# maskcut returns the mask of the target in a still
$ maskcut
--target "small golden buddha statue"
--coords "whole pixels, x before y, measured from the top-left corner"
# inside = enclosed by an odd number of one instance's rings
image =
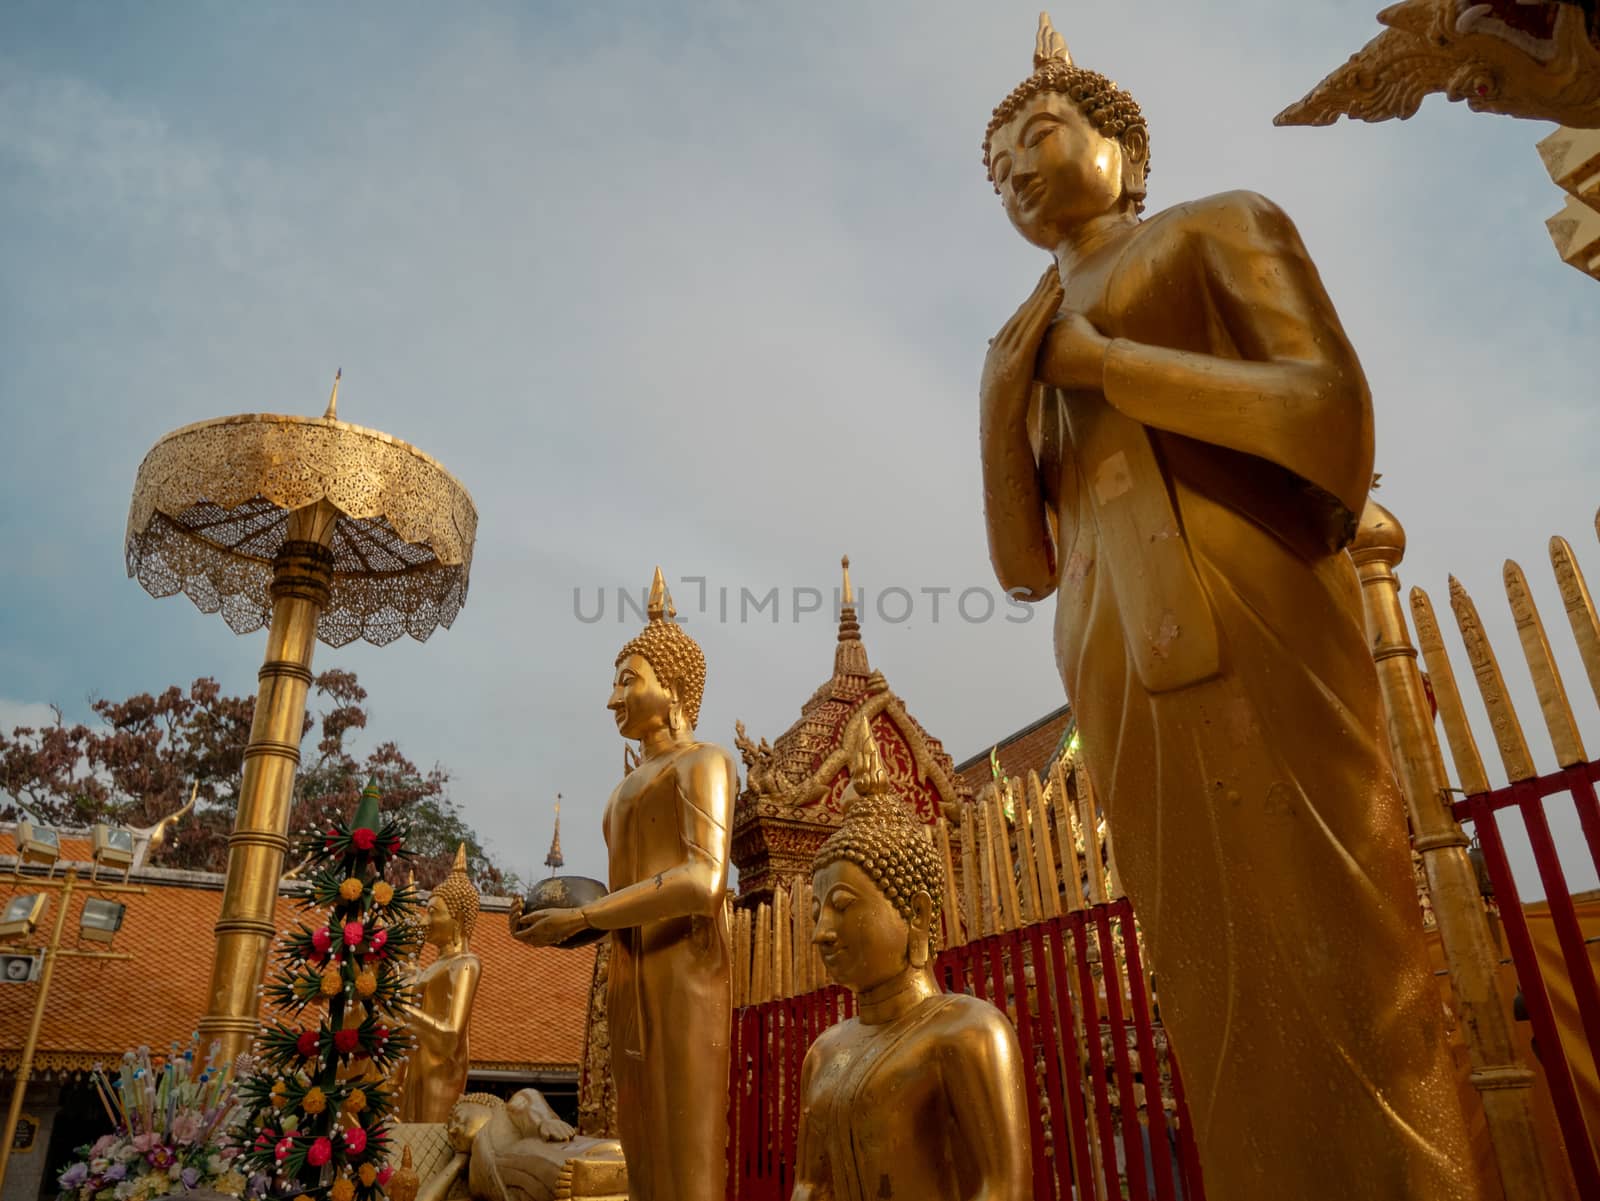
[[[412,986],[416,1002],[406,1010],[406,1025],[416,1043],[407,1061],[398,1109],[398,1119],[404,1122],[444,1123],[450,1118],[452,1107],[464,1091],[470,1064],[468,1029],[482,964],[469,945],[479,912],[479,895],[468,874],[464,843],[458,849],[452,872],[432,893],[426,909],[426,942],[438,948],[438,956],[420,972]]]
[[[1267,198],[1234,191],[1142,215],[1150,156],[1147,125],[1132,97],[1103,76],[1074,64],[1061,38],[1042,17],[1032,74],[996,108],[984,138],[984,160],[1013,227],[1055,261],[991,343],[981,382],[981,449],[990,555],[1001,584],[1039,601],[1058,591],[1055,643],[1058,667],[1082,732],[1082,754],[1103,801],[1123,883],[1142,922],[1193,1115],[1208,1195],[1216,1201],[1272,1197],[1451,1200],[1477,1196],[1438,1006],[1417,924],[1404,814],[1388,759],[1384,716],[1348,546],[1372,478],[1374,417],[1362,369],[1293,223]]]
[[[602,823],[609,855],[609,894],[577,909],[547,909],[515,917],[517,939],[536,945],[557,945],[585,927],[611,931],[607,1009],[619,1132],[634,1201],[723,1201],[726,1173],[727,1107],[731,1019],[730,946],[725,912],[731,807],[738,788],[735,764],[728,750],[693,738],[707,672],[701,649],[676,621],[659,567],[648,603],[649,625],[618,654],[609,705],[621,736],[640,743],[640,759],[611,794]]]
[[[928,964],[943,890],[942,867],[930,842],[891,787],[865,723],[859,725],[843,824],[824,842],[813,863],[815,941],[830,977],[856,994],[858,1013],[820,1034],[803,1063],[794,1201],[869,1201],[882,1197],[940,1201],[1029,1201],[1033,1197],[1024,1068],[1015,1032],[1008,1018],[993,1006],[972,996],[942,993]]]

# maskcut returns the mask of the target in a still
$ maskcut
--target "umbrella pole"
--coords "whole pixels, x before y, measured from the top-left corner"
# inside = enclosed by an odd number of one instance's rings
[[[214,928],[216,939],[207,1013],[198,1024],[203,1043],[218,1040],[227,1059],[248,1049],[257,1029],[260,987],[268,954],[277,934],[275,907],[288,841],[288,829],[318,620],[329,599],[333,573],[332,538],[338,511],[325,501],[290,513],[285,541],[274,560],[271,590],[273,609],[249,743],[245,751],[238,812],[230,843],[222,913]]]

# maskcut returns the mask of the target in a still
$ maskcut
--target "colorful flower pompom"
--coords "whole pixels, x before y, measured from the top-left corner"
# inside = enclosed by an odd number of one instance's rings
[[[367,1106],[367,1099],[364,1091],[357,1087],[346,1097],[343,1108],[346,1113],[354,1115],[363,1112]]]
[[[390,904],[394,895],[394,888],[388,882],[380,880],[374,884],[372,891],[373,898],[376,904],[383,906]]]
[[[329,1201],[353,1201],[355,1189],[352,1181],[347,1176],[341,1176],[332,1183],[329,1192]]]
[[[383,929],[379,929],[370,936],[369,945],[370,951],[374,954],[379,954],[386,945],[389,936],[387,930]]]
[[[322,1136],[315,1139],[306,1153],[306,1162],[312,1166],[321,1167],[328,1162],[332,1154],[332,1145],[329,1138]]]
[[[293,1148],[293,1142],[292,1138],[285,1137],[277,1143],[274,1151],[274,1155],[277,1161],[281,1162],[287,1159]]]
[[[339,894],[345,901],[355,901],[362,896],[364,889],[364,884],[359,878],[352,876],[347,878],[340,884]]]
[[[341,1054],[347,1054],[353,1052],[359,1046],[360,1036],[359,1030],[355,1028],[343,1028],[334,1033],[334,1047]]]
[[[274,1083],[270,1091],[271,1106],[275,1109],[282,1109],[287,1102],[285,1082],[280,1079]]]
[[[386,1187],[393,1173],[392,1165],[386,1165],[377,1172],[377,1182],[380,1187]]]
[[[359,973],[356,978],[355,985],[357,994],[362,997],[370,997],[377,989],[377,976],[371,969]]]
[[[301,1032],[296,1041],[296,1050],[302,1058],[310,1059],[317,1054],[319,1041],[318,1031],[309,1029]]]
[[[351,832],[351,842],[359,851],[368,852],[374,849],[377,841],[377,836],[375,831],[367,827],[358,827]]]
[[[375,1167],[370,1163],[362,1163],[358,1170],[358,1177],[363,1187],[371,1188],[376,1181],[378,1173]]]
[[[360,921],[352,921],[345,924],[342,934],[344,944],[348,947],[359,945],[365,938],[365,929]]]
[[[367,1144],[367,1133],[360,1125],[348,1128],[344,1133],[344,1137],[348,1151],[353,1155],[358,1155],[365,1151]]]
[[[312,944],[315,951],[325,954],[330,951],[332,943],[331,930],[325,925],[312,933]]]
[[[331,997],[340,993],[343,988],[343,979],[339,968],[335,965],[327,968],[321,975],[320,988],[322,995]]]
[[[301,1107],[305,1113],[314,1115],[323,1112],[326,1107],[326,1095],[320,1087],[314,1086],[306,1092],[301,1102]]]

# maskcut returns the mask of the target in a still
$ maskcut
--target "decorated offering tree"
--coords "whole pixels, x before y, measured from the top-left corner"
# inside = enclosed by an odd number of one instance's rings
[[[309,887],[302,906],[323,915],[321,923],[302,923],[279,939],[274,975],[262,990],[271,1011],[257,1038],[255,1072],[239,1089],[249,1117],[243,1132],[252,1169],[271,1179],[271,1195],[327,1201],[368,1201],[383,1196],[388,1182],[387,1127],[395,1096],[394,1076],[409,1046],[400,1015],[409,995],[410,966],[420,946],[415,889],[385,880],[385,871],[405,856],[401,823],[381,817],[376,784],[368,783],[353,821],[336,823],[303,839],[301,854],[309,857]]]

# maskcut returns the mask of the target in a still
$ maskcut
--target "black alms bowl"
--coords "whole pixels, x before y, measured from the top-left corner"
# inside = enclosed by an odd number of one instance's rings
[[[521,907],[521,915],[544,910],[578,908],[594,903],[607,894],[607,887],[601,882],[591,878],[576,876],[556,876],[539,881],[523,901]],[[582,929],[557,945],[566,948],[581,947],[597,941],[610,932],[596,929]],[[515,932],[516,915],[511,923]]]

